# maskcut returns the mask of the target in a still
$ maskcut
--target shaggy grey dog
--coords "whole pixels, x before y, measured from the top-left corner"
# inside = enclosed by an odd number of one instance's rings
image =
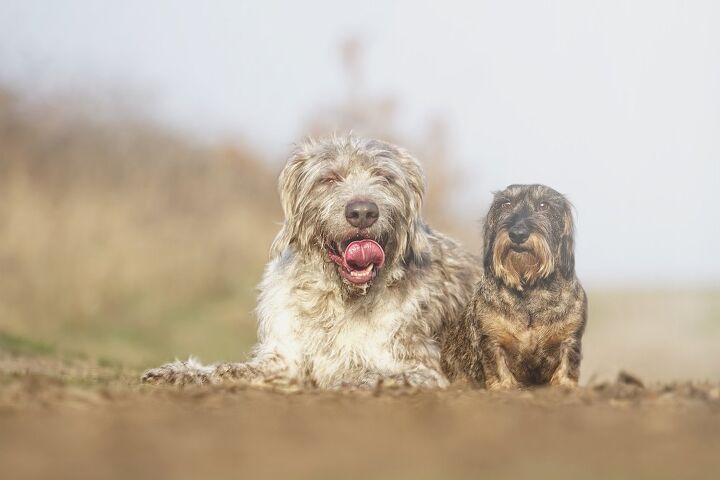
[[[443,368],[450,379],[463,379],[490,389],[503,389],[547,384],[573,386],[578,382],[581,353],[581,339],[585,328],[587,303],[585,293],[576,276],[574,268],[574,228],[570,203],[560,194],[544,185],[512,185],[496,194],[484,227],[484,274],[466,311],[463,320],[449,326],[443,345]]]
[[[261,383],[275,379],[296,381],[324,388],[373,386],[382,381],[422,387],[442,387],[449,383],[441,371],[439,337],[444,326],[458,320],[480,273],[479,263],[448,238],[429,229],[420,217],[425,182],[419,163],[404,150],[384,142],[347,136],[307,141],[297,147],[280,176],[279,186],[285,221],[272,246],[272,256],[261,283],[258,307],[258,343],[249,362],[203,366],[192,360],[172,363],[145,372],[142,380],[152,383],[217,383],[229,378]]]

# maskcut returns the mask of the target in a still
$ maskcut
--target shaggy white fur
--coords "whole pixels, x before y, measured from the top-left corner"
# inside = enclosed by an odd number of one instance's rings
[[[280,378],[325,388],[372,387],[380,381],[423,387],[444,387],[448,382],[441,369],[439,339],[445,325],[457,321],[479,275],[480,262],[447,237],[431,231],[420,218],[425,179],[417,161],[404,150],[384,142],[350,136],[332,137],[316,141],[310,139],[298,146],[280,176],[280,193],[286,221],[273,243],[272,256],[261,283],[257,311],[259,340],[248,363],[226,363],[205,367],[194,361],[171,363],[144,373],[143,380],[152,383],[214,383],[234,379],[258,383]],[[330,258],[342,256],[348,242],[374,240],[384,250],[385,263],[372,266],[373,279],[360,285],[341,276],[343,265]],[[376,204],[379,214],[370,226],[353,226],[347,217],[346,205],[358,199]]]

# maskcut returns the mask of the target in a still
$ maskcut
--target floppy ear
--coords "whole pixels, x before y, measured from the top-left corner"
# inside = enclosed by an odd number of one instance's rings
[[[408,185],[407,232],[407,236],[405,240],[405,245],[400,245],[400,251],[404,253],[405,258],[420,262],[428,258],[430,251],[430,246],[428,238],[428,230],[421,217],[421,212],[423,200],[425,192],[425,178],[421,167],[417,160],[408,153],[401,149],[398,153],[400,162],[403,164],[406,174],[406,180]]]
[[[493,213],[492,205],[485,218],[483,228],[483,262],[484,268],[487,273],[491,273],[494,271],[493,266],[493,248],[495,239],[496,223]]]
[[[307,143],[295,150],[280,175],[278,185],[284,217],[284,221],[281,229],[273,241],[271,248],[271,257],[275,257],[279,255],[298,239],[300,219],[298,213],[298,207],[300,175],[304,162],[308,160],[307,148]]]
[[[571,207],[570,205],[566,203],[563,214],[563,230],[560,238],[559,247],[559,267],[563,275],[567,277],[571,276],[573,273],[575,264],[574,245],[574,225]]]

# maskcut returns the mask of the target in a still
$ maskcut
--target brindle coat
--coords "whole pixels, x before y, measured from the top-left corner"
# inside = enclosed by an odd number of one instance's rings
[[[513,185],[496,195],[487,217],[484,229],[484,273],[460,322],[449,326],[445,334],[442,355],[443,368],[450,380],[462,380],[491,389],[513,388],[548,384],[574,386],[578,383],[581,354],[581,339],[585,328],[587,304],[586,295],[575,274],[573,227],[570,203],[554,189],[540,185]]]

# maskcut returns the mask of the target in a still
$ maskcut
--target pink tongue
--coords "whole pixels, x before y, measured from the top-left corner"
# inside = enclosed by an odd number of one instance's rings
[[[378,243],[372,240],[366,239],[352,242],[348,245],[343,255],[345,265],[351,269],[362,269],[371,264],[375,264],[377,268],[381,268],[384,264],[385,256],[383,249]]]

